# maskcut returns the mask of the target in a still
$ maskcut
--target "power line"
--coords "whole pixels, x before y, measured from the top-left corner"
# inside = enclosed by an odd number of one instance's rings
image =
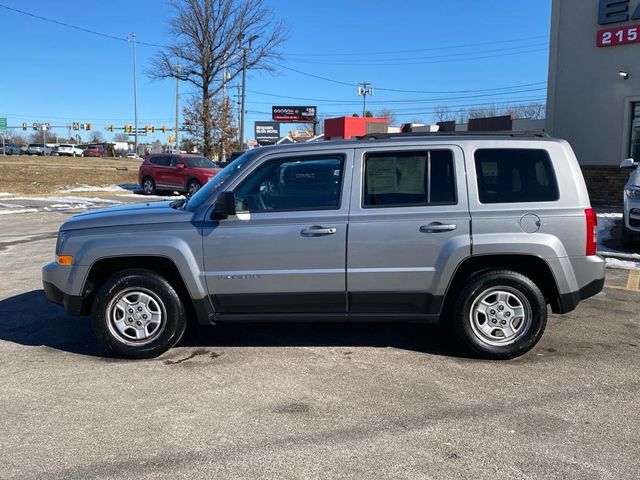
[[[438,63],[445,63],[470,60],[482,58],[491,58],[505,56],[517,55],[542,51],[547,51],[549,42],[530,45],[525,45],[516,47],[458,53],[451,53],[440,55],[435,55],[424,57],[414,57],[381,59],[373,61],[325,61],[298,59],[292,60],[296,63],[302,63],[316,65],[360,66],[384,66],[407,65],[414,65]],[[476,55],[483,55],[486,54],[493,54],[479,57]]]
[[[516,39],[509,39],[486,42],[481,42],[470,44],[452,45],[418,49],[387,51],[375,51],[363,52],[363,51],[348,53],[343,52],[335,53],[289,53],[285,55],[289,56],[316,57],[349,56],[378,55],[393,55],[401,53],[412,53],[428,51],[435,51],[480,46],[508,43],[514,43],[540,39],[550,37],[547,35],[541,35],[539,36],[535,36]]]
[[[80,31],[110,39],[124,42],[128,41],[126,37],[121,37],[106,33],[100,32],[70,24],[53,19],[45,17],[21,10],[2,4],[0,4],[0,8],[3,8],[12,12],[27,16],[43,21],[51,23]],[[139,41],[136,44],[162,48],[167,46]]]

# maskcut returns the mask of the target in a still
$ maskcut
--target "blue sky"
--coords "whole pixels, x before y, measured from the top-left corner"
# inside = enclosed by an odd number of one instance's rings
[[[290,27],[290,38],[282,48],[283,66],[276,75],[250,71],[248,81],[246,137],[251,138],[254,120],[268,120],[271,105],[318,105],[320,115],[334,116],[362,111],[356,85],[365,80],[371,83],[376,93],[368,99],[368,108],[374,112],[387,107],[397,112],[398,121],[432,121],[434,108],[447,104],[452,109],[495,102],[537,103],[545,99],[551,0],[409,0],[393,2],[380,1],[324,0],[315,3],[289,0],[266,0],[279,17],[286,19]],[[44,120],[59,126],[74,121],[91,122],[109,140],[113,135],[103,129],[109,124],[133,123],[131,44],[94,35],[22,15],[0,8],[4,63],[0,77],[0,116],[8,117],[10,126]],[[0,4],[121,38],[134,31],[139,41],[163,45],[170,41],[167,25],[172,12],[168,3],[161,0],[62,1],[46,0],[0,0]],[[175,81],[151,81],[143,72],[156,48],[138,45],[138,98],[139,124],[173,125],[175,112]],[[295,72],[290,69],[346,83],[336,83]],[[488,90],[515,85],[528,85],[507,90]],[[180,85],[183,92],[190,90],[187,85]]]

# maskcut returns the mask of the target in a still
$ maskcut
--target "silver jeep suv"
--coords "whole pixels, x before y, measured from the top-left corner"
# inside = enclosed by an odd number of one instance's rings
[[[189,200],[130,205],[89,212],[71,218],[61,226],[56,249],[56,261],[43,267],[44,288],[49,298],[73,314],[90,314],[96,334],[117,355],[136,358],[154,357],[178,343],[189,316],[204,324],[255,320],[392,321],[444,322],[469,351],[486,358],[507,359],[526,353],[538,342],[546,326],[548,305],[556,314],[572,311],[580,301],[602,291],[605,263],[596,253],[596,220],[575,155],[567,142],[542,136],[437,136],[397,137],[287,145],[254,149],[238,157]]]

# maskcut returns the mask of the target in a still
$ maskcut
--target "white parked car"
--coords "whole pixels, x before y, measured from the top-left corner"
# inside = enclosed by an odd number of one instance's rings
[[[622,236],[621,240],[624,247],[632,247],[635,241],[640,240],[640,170],[636,161],[630,158],[622,161],[619,168],[632,170],[628,181],[624,190],[624,202],[623,217]]]
[[[133,152],[128,152],[126,156],[127,159],[141,159],[141,157],[137,154]]]
[[[57,147],[57,154],[60,156],[70,156],[74,157],[79,156],[83,156],[83,150],[75,145],[69,144],[62,144]]]

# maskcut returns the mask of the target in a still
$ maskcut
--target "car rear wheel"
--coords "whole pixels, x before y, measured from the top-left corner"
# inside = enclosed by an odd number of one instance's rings
[[[150,177],[145,177],[142,182],[142,185],[143,191],[145,195],[151,195],[156,193],[156,186],[154,180]]]
[[[175,345],[181,339],[186,327],[186,320],[184,308],[176,291],[164,278],[154,272],[146,270],[127,270],[114,275],[106,281],[97,294],[92,307],[91,318],[93,328],[100,341],[115,354],[128,358],[152,358],[160,355]]]
[[[496,270],[480,274],[472,278],[455,300],[452,311],[451,326],[456,339],[471,352],[482,357],[492,359],[509,359],[522,355],[534,347],[540,339],[546,326],[547,316],[547,307],[545,299],[539,288],[527,277],[516,272],[505,270]]]
[[[197,192],[201,187],[201,185],[199,181],[195,180],[190,180],[187,186],[187,193],[190,197],[191,196]]]

